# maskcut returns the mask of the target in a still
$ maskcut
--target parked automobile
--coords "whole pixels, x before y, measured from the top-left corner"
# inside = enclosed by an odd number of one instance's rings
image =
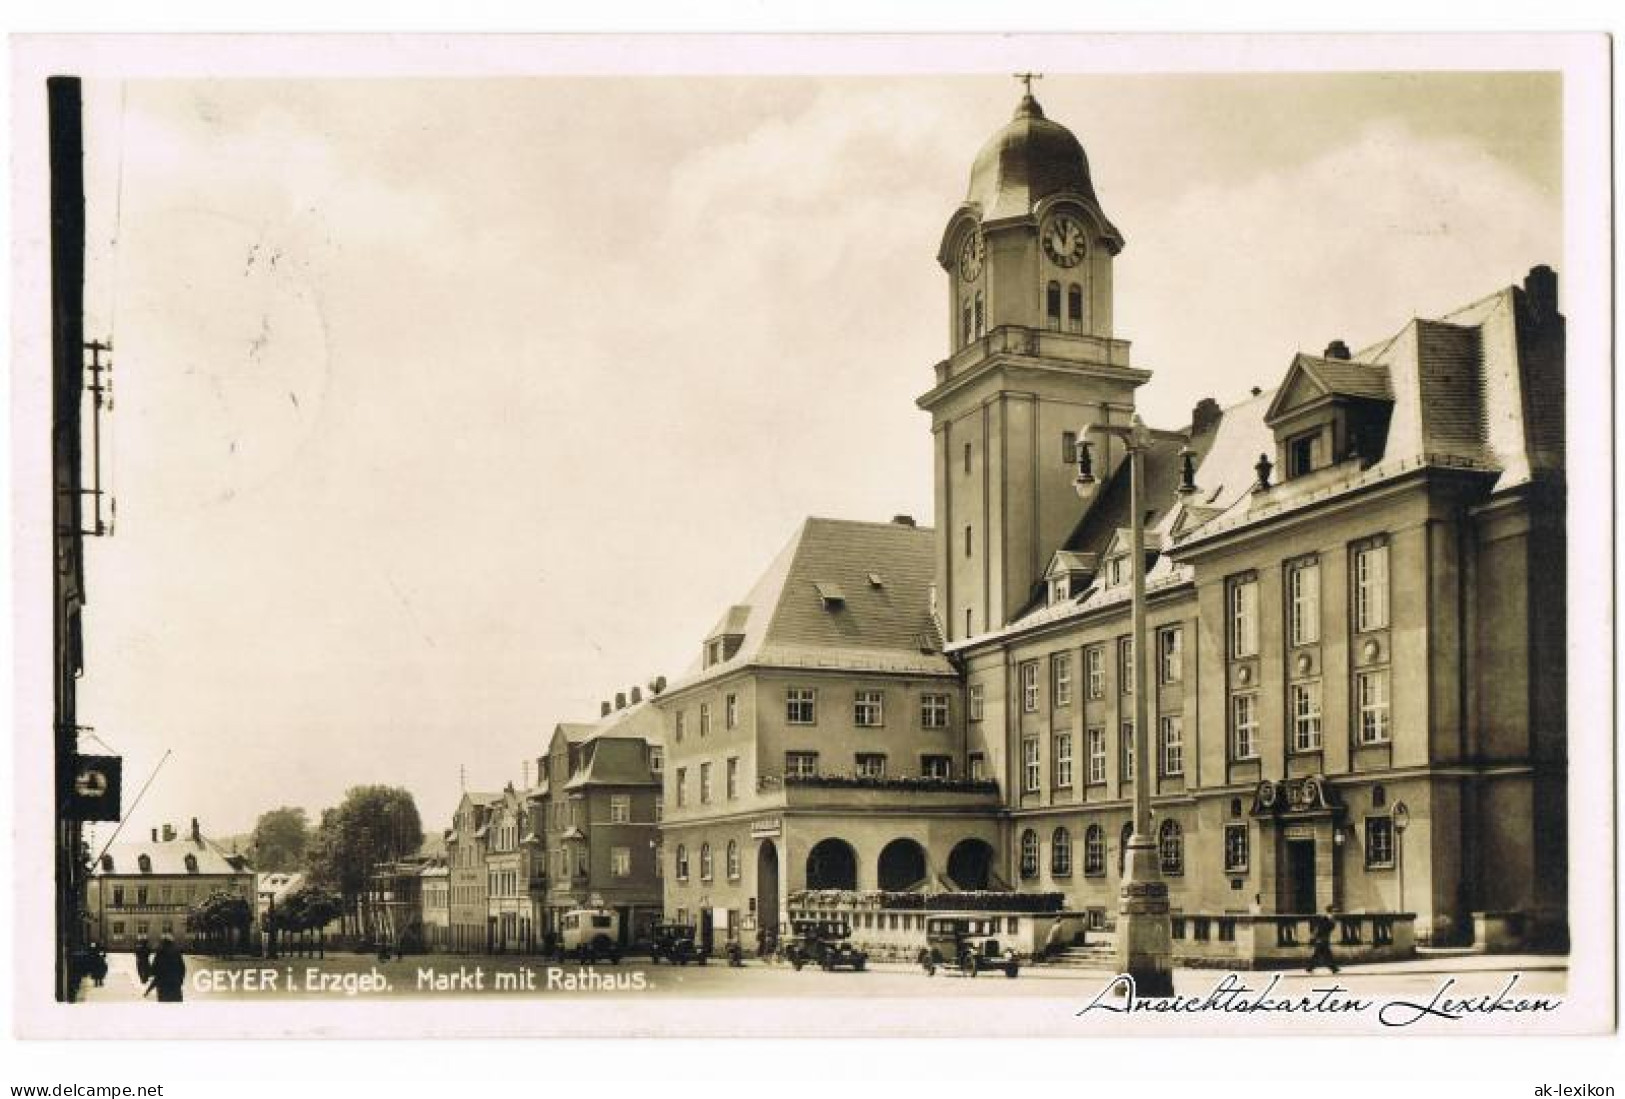
[[[665,961],[670,964],[683,966],[692,962],[703,965],[707,959],[697,948],[695,926],[677,923],[660,923],[651,928],[650,962]]]
[[[1018,976],[1020,962],[1014,950],[1002,947],[997,937],[998,920],[961,917],[929,917],[926,924],[927,946],[921,949],[917,959],[928,975],[934,975],[938,967],[952,966],[965,975],[973,978],[985,969],[1001,969],[1009,979]]]
[[[562,956],[583,962],[609,961],[618,964],[621,956],[619,915],[610,909],[579,909],[566,912],[560,920],[559,950]]]
[[[791,924],[791,937],[784,950],[786,958],[798,972],[804,965],[815,964],[828,972],[842,967],[862,972],[867,966],[868,954],[849,943],[851,928],[846,922],[835,920],[794,920]]]

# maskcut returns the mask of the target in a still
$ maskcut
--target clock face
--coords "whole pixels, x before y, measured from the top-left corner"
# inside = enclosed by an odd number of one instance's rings
[[[1052,261],[1063,267],[1073,267],[1083,259],[1085,244],[1083,226],[1077,218],[1062,213],[1051,219],[1044,230],[1042,239],[1045,252]]]
[[[959,256],[960,275],[965,282],[972,282],[978,278],[982,270],[984,251],[983,241],[980,234],[974,232],[962,243]]]

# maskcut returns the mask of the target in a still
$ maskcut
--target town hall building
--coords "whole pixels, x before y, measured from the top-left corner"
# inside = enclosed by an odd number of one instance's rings
[[[1082,145],[1029,94],[975,158],[965,199],[949,216],[936,257],[946,286],[948,351],[917,404],[931,417],[936,525],[808,520],[741,603],[722,609],[692,672],[657,700],[667,752],[661,855],[666,914],[740,931],[776,924],[799,889],[1051,892],[1098,928],[1114,923],[1135,767],[1151,768],[1153,828],[1175,918],[1319,912],[1412,913],[1418,942],[1464,943],[1491,937],[1553,947],[1566,943],[1564,324],[1554,271],[1544,266],[1443,316],[1405,320],[1385,340],[1354,350],[1330,332],[1322,354],[1283,355],[1277,386],[1224,403],[1193,393],[1190,423],[1150,432],[1143,465],[1144,538],[1135,545],[1124,444],[1086,426],[1130,424],[1145,381],[1114,324],[1112,268],[1127,244],[1096,193]],[[1135,683],[1129,610],[1133,554],[1146,563],[1150,675]],[[1149,694],[1151,759],[1133,758],[1134,692]],[[1102,483],[1087,501],[1076,489],[1082,464]]]

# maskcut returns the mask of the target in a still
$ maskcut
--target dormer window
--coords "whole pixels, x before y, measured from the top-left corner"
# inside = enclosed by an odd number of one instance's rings
[[[846,596],[841,586],[832,582],[818,581],[814,585],[825,610],[840,610],[846,602]]]
[[[199,866],[197,858],[195,854],[188,853],[184,858],[184,862],[186,870],[189,874],[195,874],[199,872]]]
[[[1287,477],[1292,478],[1303,476],[1326,464],[1322,458],[1322,434],[1319,430],[1289,439],[1287,443]]]
[[[1128,582],[1130,569],[1128,555],[1124,554],[1111,558],[1107,564],[1107,586],[1116,587]]]
[[[1049,604],[1053,605],[1079,597],[1087,591],[1095,570],[1096,555],[1066,550],[1056,552],[1045,572],[1046,588]]]
[[[150,856],[146,854],[141,854],[138,858],[138,868],[141,873],[149,875],[152,871],[152,866]]]
[[[101,868],[103,872],[110,874],[114,872],[114,862],[113,857],[109,854],[104,854],[101,859]]]

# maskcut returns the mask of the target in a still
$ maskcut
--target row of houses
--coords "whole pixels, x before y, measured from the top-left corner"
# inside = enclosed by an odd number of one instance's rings
[[[373,936],[411,948],[498,953],[540,951],[567,911],[590,907],[616,910],[623,942],[641,941],[662,913],[660,833],[663,757],[658,711],[638,689],[605,706],[598,722],[558,724],[535,762],[535,782],[493,791],[463,791],[449,827],[412,858],[378,866],[369,905]]]

